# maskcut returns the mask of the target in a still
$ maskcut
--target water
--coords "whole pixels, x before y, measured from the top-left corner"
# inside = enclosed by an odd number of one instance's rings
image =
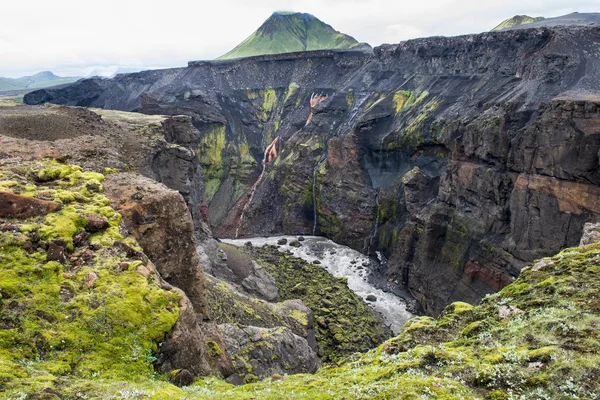
[[[379,230],[380,216],[380,204],[379,193],[377,190],[375,193],[376,206],[377,204],[376,211],[376,218],[374,227],[369,236],[366,240],[367,240],[366,247],[365,245],[366,250],[366,254],[369,255],[371,250],[371,247],[375,238],[377,235]]]
[[[382,316],[384,321],[391,329],[394,334],[398,334],[405,322],[415,315],[407,311],[406,300],[390,292],[386,292],[374,286],[368,279],[369,271],[376,262],[363,254],[348,247],[336,243],[324,237],[307,236],[300,247],[293,247],[288,244],[280,246],[281,251],[289,250],[295,256],[310,262],[317,260],[321,262],[321,266],[334,276],[343,276],[348,278],[348,287],[364,300],[369,295],[374,295],[378,300],[366,303]],[[281,236],[277,237],[263,237],[247,239],[221,239],[225,243],[242,246],[249,241],[256,247],[260,247],[266,244],[271,245],[277,245],[277,241],[283,238],[287,239],[289,243],[297,238],[293,236]]]
[[[321,165],[327,160],[327,154],[328,153],[324,152],[320,160],[314,168],[313,173],[313,188],[312,192],[313,202],[313,210],[314,214],[313,229],[312,231],[313,237],[316,233],[318,222],[318,214],[316,196],[316,188],[317,178],[316,174]]]

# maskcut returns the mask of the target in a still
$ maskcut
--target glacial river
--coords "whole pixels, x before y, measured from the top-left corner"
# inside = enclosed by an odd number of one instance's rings
[[[264,245],[276,245],[280,239],[286,238],[288,243],[279,247],[281,251],[289,250],[296,256],[309,262],[320,261],[320,265],[333,275],[348,277],[348,287],[365,300],[370,295],[375,296],[376,300],[365,302],[382,316],[385,322],[395,334],[399,332],[406,321],[415,316],[407,310],[406,300],[390,292],[386,292],[374,286],[367,278],[373,262],[370,258],[359,252],[350,248],[336,243],[324,237],[312,236],[306,236],[299,247],[289,246],[290,241],[297,240],[297,236],[278,236],[276,237],[265,237],[234,239],[220,239],[225,243],[241,246],[250,241],[253,246],[260,247]]]

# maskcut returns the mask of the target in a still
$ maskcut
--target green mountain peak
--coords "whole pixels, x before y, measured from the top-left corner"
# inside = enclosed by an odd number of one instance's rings
[[[353,48],[360,44],[357,40],[350,36],[337,31],[311,14],[287,11],[277,11],[272,14],[257,30],[231,51],[217,59],[232,59],[260,55],[328,49],[348,49]]]
[[[493,31],[497,31],[518,26],[541,21],[545,19],[544,17],[532,17],[525,15],[517,15],[513,17],[505,20],[491,30]]]

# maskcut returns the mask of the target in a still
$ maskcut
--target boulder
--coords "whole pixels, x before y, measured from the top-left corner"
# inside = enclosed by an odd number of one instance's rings
[[[61,209],[62,205],[56,202],[42,200],[23,196],[8,192],[0,192],[0,218],[15,218],[24,219],[39,216],[43,216]]]
[[[319,358],[306,340],[294,334],[290,329],[281,327],[277,328],[265,328],[241,326],[230,324],[223,324],[218,326],[222,333],[228,353],[232,356],[235,372],[226,380],[232,383],[237,384],[245,383],[279,374],[313,373],[317,370],[320,364]]]

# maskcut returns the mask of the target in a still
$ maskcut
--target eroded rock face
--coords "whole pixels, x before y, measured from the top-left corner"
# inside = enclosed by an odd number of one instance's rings
[[[185,201],[177,191],[171,190],[162,184],[136,174],[125,173],[109,175],[104,183],[105,191],[115,209],[124,216],[123,224],[125,229],[136,238],[148,256],[156,266],[164,280],[184,291],[190,299],[197,313],[203,314],[205,307],[203,270],[195,247],[193,222]]]
[[[286,328],[274,328],[270,329],[244,326],[238,326],[231,324],[222,324],[219,328],[224,338],[228,352],[232,355],[235,371],[227,380],[237,384],[246,383],[277,374],[311,373],[316,371],[320,364],[318,356],[308,344],[306,340],[296,335]]]
[[[214,335],[215,327],[200,326],[192,304],[184,292],[175,288],[181,296],[179,304],[180,310],[180,316],[168,339],[161,344],[155,364],[159,372],[164,373],[180,369],[185,369],[194,376],[203,376],[213,374],[217,374],[223,377],[229,376],[234,370],[227,352],[211,352],[209,343],[225,347],[220,335]]]

